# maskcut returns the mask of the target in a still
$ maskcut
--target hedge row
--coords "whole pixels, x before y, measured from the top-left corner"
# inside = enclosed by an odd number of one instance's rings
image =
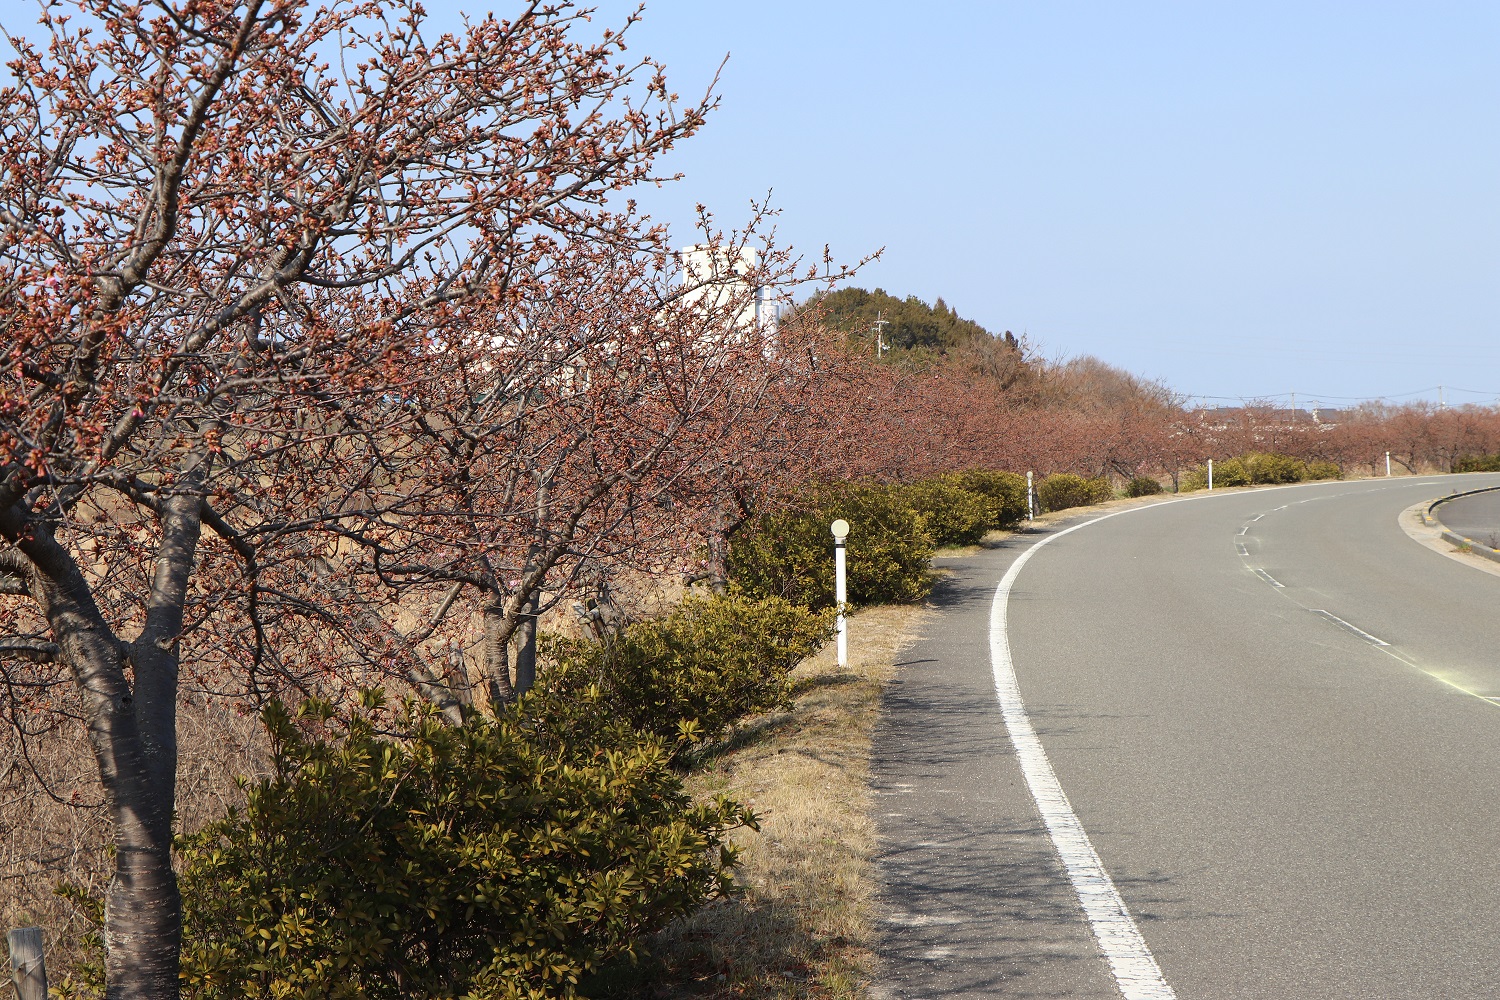
[[[732,538],[729,563],[731,580],[749,596],[781,598],[812,609],[826,609],[835,606],[833,552],[830,524],[840,517],[853,526],[847,541],[848,591],[853,604],[908,603],[923,599],[931,589],[930,560],[936,547],[975,544],[990,530],[1017,526],[1026,516],[1026,479],[1013,473],[972,470],[909,484],[847,483],[818,484],[804,488],[783,510],[754,517]]]
[[[936,547],[977,544],[989,530],[1016,528],[1028,515],[1026,477],[1015,473],[975,469],[908,484],[848,483],[818,484],[804,488],[779,511],[754,517],[732,538],[729,564],[731,580],[748,595],[781,598],[816,610],[834,607],[834,575],[830,523],[840,517],[853,526],[847,542],[848,586],[850,604],[906,603],[922,599],[931,589],[929,562]],[[1089,478],[1064,473],[1047,476],[1035,486],[1038,511],[1057,511],[1114,500],[1116,492],[1106,477]],[[1125,495],[1140,496],[1161,492],[1159,482],[1143,476],[1128,483]]]
[[[1469,455],[1461,456],[1454,461],[1453,468],[1454,473],[1477,472],[1500,472],[1500,453],[1490,455]]]
[[[1339,466],[1331,461],[1319,460],[1308,462],[1284,454],[1268,453],[1249,453],[1214,463],[1213,486],[1220,487],[1293,483],[1306,481],[1342,479],[1343,473]],[[1208,485],[1207,465],[1187,471],[1181,478],[1180,489],[1186,491],[1206,489]]]

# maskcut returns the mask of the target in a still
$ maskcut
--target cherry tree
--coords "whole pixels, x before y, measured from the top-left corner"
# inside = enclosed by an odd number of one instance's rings
[[[38,693],[13,711],[53,708],[70,698],[87,731],[113,830],[116,862],[105,911],[106,974],[111,997],[175,997],[181,910],[170,855],[176,762],[175,711],[184,675],[208,679],[221,670],[258,670],[286,637],[270,625],[327,626],[303,594],[319,567],[309,536],[408,489],[384,459],[409,424],[407,402],[425,389],[421,366],[468,299],[503,300],[559,240],[625,247],[641,234],[599,210],[612,193],[653,178],[654,158],[699,127],[710,101],[681,106],[651,61],[626,59],[622,33],[603,30],[584,43],[586,14],[568,5],[525,4],[513,20],[477,19],[457,34],[429,37],[415,0],[355,3],[315,11],[299,0],[76,0],[44,7],[37,42],[17,38],[0,104],[0,338],[6,352],[0,403],[0,661],[12,690]]]
[[[441,330],[381,431],[345,448],[369,453],[355,464],[384,470],[379,483],[365,483],[361,510],[343,510],[302,535],[302,544],[337,587],[322,586],[319,620],[336,621],[361,607],[365,626],[340,632],[336,642],[371,666],[392,658],[411,662],[421,690],[456,717],[467,703],[470,662],[492,705],[512,699],[510,646],[520,638],[515,684],[524,689],[534,677],[534,661],[524,655],[538,615],[573,595],[601,599],[599,579],[626,567],[658,573],[713,538],[711,518],[746,486],[738,471],[789,454],[782,434],[815,372],[755,314],[754,299],[801,283],[788,255],[767,244],[749,245],[766,219],[759,214],[745,230],[724,234],[708,229],[697,255],[742,265],[699,276],[684,267],[657,231],[638,232],[630,247],[573,240],[534,245],[529,267],[492,295],[474,296],[441,311],[435,329]],[[601,217],[600,226],[625,233],[631,220]],[[415,608],[432,610],[400,628],[399,613]],[[786,480],[785,461],[764,486]],[[441,650],[474,650],[445,662]]]

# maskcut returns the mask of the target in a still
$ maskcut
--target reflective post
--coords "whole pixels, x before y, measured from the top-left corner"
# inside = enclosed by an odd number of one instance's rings
[[[1207,487],[1210,492],[1213,488],[1213,460],[1208,458],[1207,465]]]
[[[1033,471],[1028,471],[1026,475],[1027,483],[1027,490],[1028,520],[1034,519],[1034,501],[1033,478]]]
[[[837,630],[837,664],[840,669],[847,668],[847,630],[845,616],[845,606],[847,601],[846,580],[846,539],[850,530],[850,524],[841,518],[832,522],[831,529],[835,546],[835,596],[837,612],[836,624]]]

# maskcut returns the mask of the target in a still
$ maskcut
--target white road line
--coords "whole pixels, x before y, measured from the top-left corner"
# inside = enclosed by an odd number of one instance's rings
[[[1377,646],[1386,647],[1391,644],[1380,639],[1323,609],[1309,609],[1313,613]]]
[[[1236,546],[1238,554],[1243,557],[1249,557],[1249,551],[1245,544],[1237,541]]]
[[[1284,589],[1285,585],[1276,580],[1267,572],[1263,569],[1256,568],[1253,571],[1257,576],[1274,587]]]
[[[1026,781],[1089,922],[1099,947],[1109,963],[1124,1000],[1175,1000],[1176,995],[1165,979],[1137,926],[1071,806],[1029,720],[1019,690],[1009,646],[1007,616],[1009,594],[1021,569],[1036,551],[1057,538],[1115,515],[1111,514],[1075,525],[1039,540],[1014,561],[1000,582],[991,607],[990,644],[994,678],[1002,715]]]
[[[1248,519],[1251,523],[1259,520],[1265,515],[1263,514],[1257,514]]]
[[[1242,526],[1239,530],[1237,534],[1243,536],[1247,534],[1249,530],[1250,530],[1248,526]]]

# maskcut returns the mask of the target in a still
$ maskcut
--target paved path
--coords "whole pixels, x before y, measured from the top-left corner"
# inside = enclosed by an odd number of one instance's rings
[[[1500,995],[1500,706],[1500,581],[1414,543],[1396,525],[1399,511],[1464,485],[1500,484],[1500,476],[1324,484],[1224,494],[1132,510],[1052,539],[1020,571],[1009,599],[1009,646],[1028,715],[1069,802],[1133,917],[1168,990],[1183,998],[1461,998]],[[989,614],[997,582],[1016,558],[1044,535],[1022,535],[955,568],[933,598],[941,612],[901,668],[876,740],[886,965],[877,993],[893,997],[1119,997],[1122,991],[1102,957],[1024,779],[996,704]]]
[[[1500,549],[1500,490],[1463,497],[1443,504],[1437,508],[1436,515],[1443,526],[1463,537],[1477,541],[1490,547]],[[1476,488],[1459,485],[1456,489]]]

